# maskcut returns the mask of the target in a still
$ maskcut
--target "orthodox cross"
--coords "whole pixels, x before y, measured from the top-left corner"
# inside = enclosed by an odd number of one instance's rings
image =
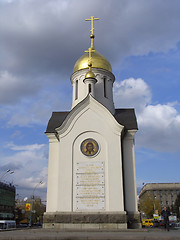
[[[91,49],[94,49],[94,40],[93,42],[94,38],[94,36],[93,29],[94,31],[93,22],[95,20],[99,20],[99,18],[94,18],[94,16],[91,16],[90,19],[84,19],[87,21],[91,21],[91,31],[90,29],[91,35],[90,34],[91,42]]]
[[[87,51],[86,49],[85,52],[89,53],[88,66],[91,67],[92,65],[92,61],[91,63],[92,58],[92,54],[91,56],[92,52],[95,52],[95,50],[90,47]]]
[[[91,21],[91,30],[90,31],[93,36],[93,29],[94,31],[93,22],[95,20],[99,20],[99,18],[94,18],[94,16],[91,16],[90,19],[84,19],[87,21]]]

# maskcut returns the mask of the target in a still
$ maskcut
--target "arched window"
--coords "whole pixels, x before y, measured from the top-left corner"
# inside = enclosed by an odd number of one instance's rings
[[[106,81],[107,82],[106,78],[104,77],[103,81],[104,87],[104,97],[108,98],[107,97],[107,88],[106,83],[107,85]]]
[[[75,100],[79,99],[78,98],[78,80],[76,80],[75,85]]]
[[[92,89],[91,90],[91,85],[90,83],[88,87],[89,89],[89,93],[91,93]]]

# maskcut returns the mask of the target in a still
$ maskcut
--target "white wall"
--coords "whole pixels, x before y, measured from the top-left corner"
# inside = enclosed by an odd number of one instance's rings
[[[114,106],[112,88],[113,90],[113,84],[115,80],[115,79],[114,75],[110,72],[102,69],[92,68],[92,70],[96,77],[97,82],[95,84],[94,93],[95,99],[105,106],[113,115],[115,111]],[[73,88],[72,108],[73,108],[85,98],[88,94],[86,85],[84,82],[85,76],[88,70],[89,69],[84,69],[74,73],[71,77],[71,81]],[[79,98],[75,99],[76,85],[76,81],[78,81],[78,97]],[[106,78],[106,98],[104,95],[104,78]]]
[[[129,130],[126,134],[123,140],[123,156],[124,176],[124,182],[125,202],[125,208],[127,212],[136,212],[138,211],[137,206],[137,197],[136,178],[135,158],[134,147],[134,136],[137,130]]]
[[[99,161],[105,163],[105,211],[117,211],[122,212],[124,211],[123,192],[121,144],[121,134],[123,127],[117,123],[109,111],[89,95],[89,104],[76,112],[68,119],[66,121],[63,126],[57,129],[60,138],[59,147],[54,149],[55,153],[50,156],[48,183],[48,188],[52,186],[54,179],[53,175],[58,172],[59,175],[57,183],[53,191],[48,189],[48,204],[47,212],[61,211],[68,212],[75,210],[75,198],[76,194],[75,189],[75,181],[74,170],[76,162],[89,161]],[[92,138],[97,141],[100,147],[100,152],[93,159],[85,157],[80,150],[80,143],[87,138]]]

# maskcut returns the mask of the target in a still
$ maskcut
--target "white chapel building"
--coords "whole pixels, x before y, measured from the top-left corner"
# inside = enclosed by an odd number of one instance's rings
[[[73,90],[72,99],[72,107],[71,111],[63,112],[53,112],[46,130],[46,134],[49,140],[49,156],[48,175],[47,198],[47,206],[43,226],[46,228],[60,228],[64,229],[69,228],[83,229],[126,228],[137,228],[140,226],[139,221],[139,214],[137,208],[137,201],[134,146],[134,137],[138,128],[134,109],[115,109],[113,99],[113,84],[115,80],[110,63],[94,47],[93,21],[95,18],[91,16],[91,37],[91,44],[89,49],[75,63],[71,80]]]

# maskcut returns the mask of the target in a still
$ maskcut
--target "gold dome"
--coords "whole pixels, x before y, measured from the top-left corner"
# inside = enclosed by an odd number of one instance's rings
[[[91,53],[91,58],[92,68],[98,68],[106,70],[112,72],[112,69],[110,64],[106,58],[102,56],[99,52],[96,51]],[[88,63],[89,65],[89,55],[90,54],[86,53],[78,59],[74,66],[73,73],[79,70],[85,69],[89,68]]]

